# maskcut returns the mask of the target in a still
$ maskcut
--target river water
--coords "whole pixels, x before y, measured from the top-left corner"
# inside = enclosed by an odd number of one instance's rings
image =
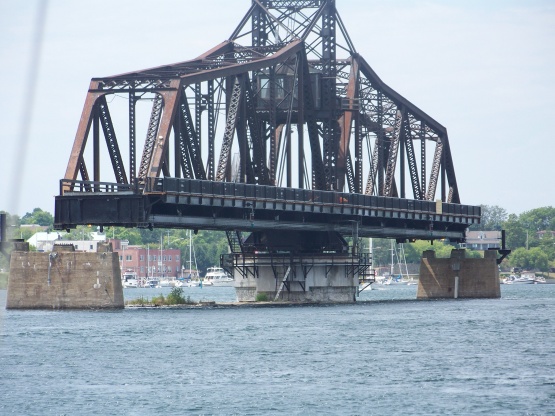
[[[555,415],[555,285],[502,285],[502,299],[415,301],[416,286],[401,286],[361,293],[358,304],[307,307],[168,309],[126,309],[122,311],[25,311],[5,310],[6,291],[0,291],[0,415],[132,415],[185,414],[230,415]],[[185,294],[196,300],[235,301],[233,288],[185,288]],[[125,289],[125,298],[157,295],[166,289]]]

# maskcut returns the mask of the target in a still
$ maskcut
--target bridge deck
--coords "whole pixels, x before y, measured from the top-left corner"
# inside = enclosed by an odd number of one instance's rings
[[[480,207],[447,203],[334,192],[288,188],[229,182],[219,182],[204,180],[169,178],[157,178],[150,181],[142,188],[125,185],[78,181],[70,181],[73,190],[62,192],[56,199],[55,226],[60,229],[69,228],[84,224],[111,226],[184,228],[251,231],[267,229],[326,230],[351,234],[355,225],[359,236],[369,236],[427,240],[445,238],[462,241],[466,227],[480,222]],[[62,180],[61,189],[68,189],[68,180]]]

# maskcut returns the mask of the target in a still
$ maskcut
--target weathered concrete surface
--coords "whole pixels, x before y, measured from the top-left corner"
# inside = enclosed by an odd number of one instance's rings
[[[497,252],[493,250],[484,251],[484,258],[465,258],[465,250],[453,250],[450,258],[435,258],[435,252],[430,250],[423,253],[420,270],[417,299],[455,298],[456,280],[458,275],[458,289],[456,298],[500,298],[500,290],[499,273],[497,262]]]
[[[265,294],[268,300],[274,300],[290,302],[354,302],[358,285],[358,275],[353,275],[352,270],[347,266],[351,259],[346,257],[342,262],[336,258],[337,265],[330,265],[328,260],[322,259],[320,264],[315,260],[308,269],[305,265],[306,278],[303,272],[303,267],[301,262],[292,261],[294,265],[289,272],[287,280],[288,285],[280,289],[288,267],[281,266],[257,265],[257,276],[250,275],[245,277],[236,271],[234,276],[237,301],[242,302],[254,302],[258,294]],[[274,270],[277,274],[277,279]]]
[[[11,255],[10,272],[7,291],[7,309],[77,309],[100,308],[123,308],[124,304],[118,255],[109,251],[94,253],[86,253],[60,250],[51,253],[19,251],[13,251]]]

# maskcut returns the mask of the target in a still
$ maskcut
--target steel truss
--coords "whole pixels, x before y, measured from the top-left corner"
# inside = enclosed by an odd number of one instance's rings
[[[92,80],[64,180],[88,179],[87,166],[92,162],[95,181],[144,184],[149,178],[165,176],[240,182],[355,193],[460,203],[459,195],[446,129],[440,124],[385,84],[356,51],[332,0],[312,1],[273,1],[253,0],[251,7],[229,39],[197,58],[189,61]],[[139,168],[135,178],[136,143],[137,113],[135,106],[148,99],[152,102]],[[128,131],[117,133],[109,108],[115,96],[128,99]],[[107,178],[100,173],[99,131],[104,134],[114,176]],[[129,165],[125,168],[117,138],[126,135],[129,139]],[[92,159],[87,159],[85,150],[91,124],[94,138]],[[238,155],[238,174],[232,175],[231,161],[235,151]],[[226,117],[217,118],[223,110]],[[431,150],[433,158],[426,156]]]
[[[224,208],[198,209],[181,201],[187,200],[180,190],[173,196],[163,190],[177,179],[184,181],[179,186],[188,186],[186,180],[217,184],[229,182],[336,194],[332,199],[342,204],[368,197],[386,197],[412,203],[382,202],[392,208],[392,213],[379,218],[371,207],[356,206],[344,221],[358,221],[366,235],[389,235],[398,239],[410,235],[430,239],[445,237],[463,239],[466,226],[480,220],[475,208],[461,205],[447,131],[442,125],[384,83],[357,51],[332,0],[294,1],[252,0],[251,7],[228,39],[193,60],[91,80],[71,154],[57,200],[55,222],[56,228],[69,228],[83,224],[179,227],[184,225],[226,230],[231,247],[242,247],[237,230],[250,230],[239,210],[227,209],[228,194],[221,200]],[[290,215],[290,227],[313,229],[330,224],[327,216],[302,217],[276,212],[256,212],[263,217],[262,229],[268,229],[271,219]],[[414,206],[436,200],[456,215],[456,222],[427,206],[425,215],[395,207]],[[300,206],[313,210],[312,201],[302,201],[301,205],[286,205],[293,211]],[[258,207],[255,199],[249,204],[252,220]],[[365,274],[364,264],[351,273]],[[198,215],[197,220],[182,220],[184,216]],[[101,134],[105,137],[106,149],[101,149]],[[461,210],[453,209],[450,204],[461,206]],[[113,169],[100,169],[109,163]],[[93,146],[87,146],[91,135]],[[92,181],[88,169],[92,165]],[[278,198],[271,203],[278,206]]]

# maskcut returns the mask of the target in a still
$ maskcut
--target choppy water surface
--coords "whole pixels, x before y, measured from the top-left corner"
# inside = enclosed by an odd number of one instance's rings
[[[201,309],[197,310],[131,309],[115,312],[93,311],[5,311],[5,291],[0,291],[0,415],[61,415],[241,414],[438,415],[555,415],[555,285],[531,285],[527,286],[502,286],[501,300],[415,301],[416,286],[396,287],[362,293],[359,304],[312,307]],[[196,300],[234,301],[233,288],[185,288],[185,294]],[[161,289],[126,289],[125,298],[158,295]]]

